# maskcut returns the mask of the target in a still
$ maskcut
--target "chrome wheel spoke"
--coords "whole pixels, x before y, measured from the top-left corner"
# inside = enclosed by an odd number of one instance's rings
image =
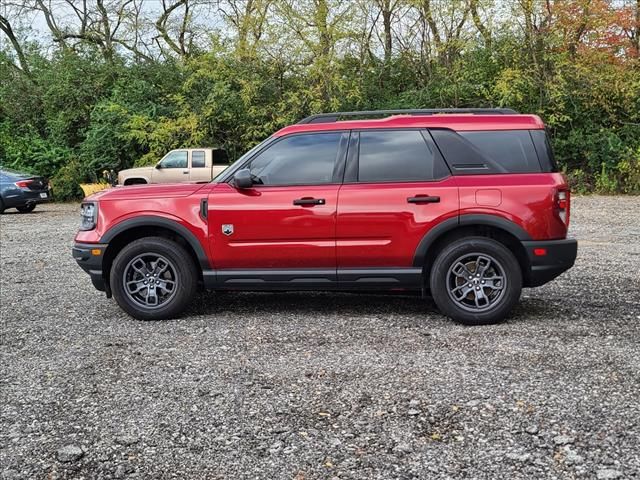
[[[498,290],[502,290],[504,285],[503,277],[501,276],[493,276],[495,277],[484,278],[485,283],[483,286],[491,289],[495,291]]]
[[[474,292],[474,298],[475,304],[478,308],[482,308],[488,306],[490,302],[489,298],[485,295],[484,290],[481,288],[477,287],[475,291]]]
[[[133,280],[135,281],[130,281],[126,283],[128,292],[131,294],[134,294],[139,292],[143,289],[148,287],[144,284],[142,280]]]
[[[466,297],[472,290],[471,286],[470,288],[466,283],[464,284],[459,286],[452,290],[452,292],[457,299],[460,300]]]
[[[146,303],[150,306],[154,306],[158,305],[158,297],[156,293],[156,289],[154,288],[149,288],[147,289],[146,298]]]
[[[476,273],[480,275],[480,276],[484,276],[485,273],[489,268],[491,266],[492,260],[491,258],[484,256],[478,256],[477,260],[476,261]]]
[[[465,279],[465,281],[469,279],[472,275],[472,274],[468,269],[466,265],[460,262],[457,262],[454,266],[452,272],[458,277]]]
[[[158,288],[162,289],[164,292],[168,293],[173,291],[175,286],[175,282],[172,280],[164,279],[157,281]]]

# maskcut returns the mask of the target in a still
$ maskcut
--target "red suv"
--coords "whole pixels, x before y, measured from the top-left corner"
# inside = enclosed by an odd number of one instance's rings
[[[112,296],[126,312],[138,319],[165,319],[182,313],[200,287],[210,290],[413,291],[431,295],[442,313],[464,324],[484,324],[502,321],[519,299],[522,287],[542,286],[572,266],[576,258],[577,241],[567,238],[571,200],[567,183],[556,167],[543,122],[535,115],[521,115],[509,109],[449,109],[348,112],[315,115],[282,129],[249,151],[210,183],[119,187],[92,195],[82,203],[81,225],[72,254],[90,276],[94,286]]]

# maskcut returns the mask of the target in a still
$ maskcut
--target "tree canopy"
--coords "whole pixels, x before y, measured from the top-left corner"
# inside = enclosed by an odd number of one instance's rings
[[[278,129],[314,112],[392,108],[507,107],[541,116],[549,128],[558,161],[577,191],[640,193],[640,0],[93,0],[4,0],[0,8],[0,163],[50,176],[59,198],[77,198],[79,182],[95,179],[102,171],[152,163],[173,147],[224,146],[233,159]]]

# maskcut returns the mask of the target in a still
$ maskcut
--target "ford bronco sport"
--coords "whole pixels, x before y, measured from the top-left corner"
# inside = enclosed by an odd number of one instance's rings
[[[566,238],[570,216],[570,193],[564,177],[558,172],[542,121],[535,115],[521,115],[509,109],[446,109],[332,113],[315,115],[280,130],[245,154],[211,183],[115,188],[87,197],[81,207],[81,226],[73,248],[73,256],[90,277],[95,287],[113,297],[124,310],[137,319],[162,319],[177,316],[188,306],[199,287],[211,290],[239,290],[412,291],[431,295],[441,312],[459,322],[476,325],[502,321],[518,300],[522,288],[543,285],[571,267],[576,259],[577,241]]]

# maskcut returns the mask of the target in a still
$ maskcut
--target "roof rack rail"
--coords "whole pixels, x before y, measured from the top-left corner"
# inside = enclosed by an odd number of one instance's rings
[[[386,110],[358,111],[323,113],[311,115],[299,121],[298,124],[325,123],[330,123],[335,122],[342,117],[369,116],[387,116],[399,114],[402,115],[428,115],[453,113],[472,114],[495,114],[504,115],[517,114],[518,112],[509,108],[443,108],[439,109],[406,109]]]

